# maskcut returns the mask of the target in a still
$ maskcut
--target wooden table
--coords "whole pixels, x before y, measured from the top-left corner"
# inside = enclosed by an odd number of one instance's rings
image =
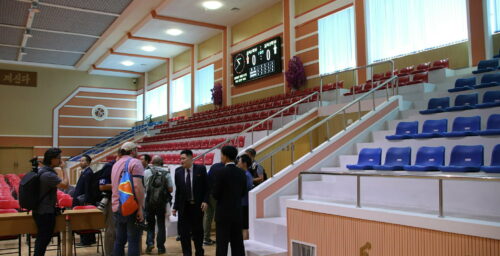
[[[84,210],[66,210],[63,214],[56,217],[55,233],[60,232],[62,233],[62,256],[72,255],[73,236],[72,232],[77,230],[100,229],[105,228],[104,214],[100,211],[96,209],[88,209]],[[0,214],[0,236],[4,236],[28,234],[37,234],[37,228],[34,220],[31,214],[23,213],[9,213],[7,214]]]

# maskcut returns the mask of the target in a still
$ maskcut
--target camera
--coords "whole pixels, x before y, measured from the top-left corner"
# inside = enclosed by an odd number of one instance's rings
[[[141,231],[146,231],[148,230],[148,226],[145,222],[145,221],[140,222],[136,221],[135,224]]]
[[[97,202],[96,206],[98,210],[104,211],[106,208],[110,200],[110,196],[108,192],[102,192],[101,194],[102,198],[101,200]]]
[[[35,157],[30,160],[32,167],[32,171],[37,172],[38,170],[39,163],[37,157]]]

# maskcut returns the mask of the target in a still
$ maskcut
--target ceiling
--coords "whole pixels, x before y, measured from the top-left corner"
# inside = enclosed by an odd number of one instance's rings
[[[207,10],[202,6],[203,0],[120,0],[34,0],[0,0],[0,62],[29,64],[89,71],[92,74],[131,77],[137,77],[165,62],[170,58],[190,49],[197,44],[221,32],[224,28],[234,25],[279,2],[279,0],[219,0],[224,5],[218,10]],[[176,36],[165,33],[170,28],[181,29],[183,33]],[[148,51],[143,50],[145,46],[149,47]],[[124,62],[133,65],[123,65]]]

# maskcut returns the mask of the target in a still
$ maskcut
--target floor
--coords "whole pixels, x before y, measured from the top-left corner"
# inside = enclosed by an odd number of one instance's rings
[[[182,256],[182,251],[181,247],[180,242],[176,241],[174,237],[169,237],[166,244],[167,250],[167,254],[163,255],[176,256]],[[77,248],[77,255],[92,256],[102,255],[96,252],[96,247],[95,247],[81,248]],[[8,255],[17,255],[17,248],[18,240],[13,240],[9,241],[0,241],[0,250],[6,248],[16,248],[16,253],[10,254]],[[215,244],[210,246],[204,246],[206,256],[211,256],[215,255]],[[28,248],[25,237],[23,237],[22,242],[22,255],[28,255]],[[46,256],[57,256],[56,251],[47,251]],[[153,251],[152,255],[156,255],[157,253],[156,247]],[[144,233],[142,240],[144,243],[146,239],[146,236]],[[145,245],[143,245],[143,252],[145,249]],[[0,255],[5,252],[0,251]],[[54,244],[57,242],[54,238]],[[149,255],[144,253],[140,255]],[[32,240],[33,245],[35,240]],[[77,243],[79,240],[77,237]],[[193,250],[195,249],[193,244]],[[213,237],[216,235],[214,233]]]

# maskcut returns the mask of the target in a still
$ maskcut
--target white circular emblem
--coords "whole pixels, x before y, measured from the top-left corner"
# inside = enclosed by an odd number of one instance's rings
[[[106,119],[108,115],[108,111],[106,107],[102,105],[97,105],[92,108],[92,116],[95,120],[100,121],[102,121]]]

